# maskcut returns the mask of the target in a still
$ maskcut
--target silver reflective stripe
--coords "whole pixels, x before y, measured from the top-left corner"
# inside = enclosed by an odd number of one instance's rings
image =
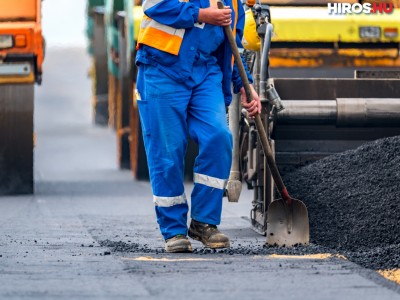
[[[144,0],[143,6],[143,10],[145,11],[150,8],[163,1],[165,0],[146,0],[145,2]],[[179,2],[189,2],[189,0],[179,0]]]
[[[143,4],[143,9],[145,12],[148,8],[149,9],[155,5],[163,1],[164,0],[145,0]]]
[[[199,183],[205,185],[209,187],[220,189],[225,189],[227,181],[228,180],[220,179],[218,178],[205,175],[204,174],[194,173],[194,181],[195,183]]]
[[[150,19],[144,18],[141,23],[140,28],[144,28],[151,27],[162,31],[168,34],[177,36],[181,38],[183,38],[183,37],[185,33],[185,29],[178,29],[165,25],[159,23],[152,19]]]
[[[162,197],[153,195],[153,202],[154,202],[156,206],[163,207],[169,207],[180,204],[186,203],[187,201],[185,193],[179,196],[169,197]]]

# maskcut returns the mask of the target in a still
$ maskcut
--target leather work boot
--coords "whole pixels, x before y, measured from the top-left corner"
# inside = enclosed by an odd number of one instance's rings
[[[213,249],[224,248],[229,248],[230,246],[229,238],[225,235],[220,232],[217,228],[217,226],[199,222],[192,219],[189,229],[188,234],[191,238],[202,242],[205,246]]]
[[[177,253],[192,252],[192,247],[190,242],[185,235],[178,235],[166,240],[165,247],[166,252],[173,253]]]

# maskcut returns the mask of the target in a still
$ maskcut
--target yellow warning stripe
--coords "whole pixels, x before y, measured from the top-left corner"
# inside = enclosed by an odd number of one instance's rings
[[[378,270],[377,272],[381,275],[387,279],[395,282],[398,284],[400,284],[400,269],[390,269],[388,270]]]
[[[320,253],[318,254],[296,255],[288,255],[272,254],[267,256],[267,258],[280,259],[317,259],[322,260],[332,258],[337,258],[345,260],[347,260],[347,258],[345,256],[337,254],[324,253]],[[259,257],[254,257],[257,258]]]
[[[174,55],[178,55],[183,38],[177,35],[171,34],[157,28],[152,27],[148,26],[150,27],[140,28],[139,32],[138,43],[140,44],[144,44],[163,51]]]
[[[24,83],[34,83],[35,81],[35,77],[33,73],[31,73],[27,76],[22,76],[24,77],[18,76],[0,76],[0,84],[8,84],[19,83],[17,84]]]
[[[253,259],[261,259],[265,258],[270,259],[315,259],[321,260],[333,258],[337,258],[347,260],[344,256],[336,254],[324,253],[319,254],[299,255],[283,255],[275,254],[263,256],[254,256]],[[139,261],[165,262],[193,261],[217,261],[223,258],[169,258],[165,257],[155,258],[151,256],[141,256],[139,257],[132,257],[134,258],[125,257],[121,258],[122,260]]]

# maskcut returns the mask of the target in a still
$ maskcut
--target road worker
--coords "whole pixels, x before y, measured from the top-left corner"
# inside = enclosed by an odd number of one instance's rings
[[[227,39],[224,35],[223,26],[230,26],[235,34],[238,47],[243,48],[241,42],[244,24],[244,11],[239,0],[225,0],[225,9],[218,9],[216,0],[144,0],[143,7],[145,15],[142,21],[138,41],[138,49],[136,62],[139,67],[136,93],[148,163],[157,219],[162,234],[166,242],[165,246],[166,252],[192,252],[192,246],[186,235],[200,241],[207,247],[215,249],[230,247],[229,238],[220,232],[217,227],[220,223],[224,190],[230,171],[232,156],[232,139],[226,117],[226,108],[232,100],[231,87],[233,82],[233,92],[242,94],[242,104],[251,117],[261,110],[260,99],[252,87],[254,100],[248,104],[237,68],[233,63],[232,52]],[[199,145],[199,153],[195,161],[194,172],[194,186],[191,196],[191,222],[188,230],[187,223],[188,206],[183,183],[184,159],[189,135]],[[251,83],[253,78],[248,74]]]

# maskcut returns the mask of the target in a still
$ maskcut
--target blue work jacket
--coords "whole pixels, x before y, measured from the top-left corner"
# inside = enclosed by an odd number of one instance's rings
[[[175,55],[144,44],[138,44],[138,50],[136,60],[137,65],[143,64],[147,64],[155,66],[163,66],[162,70],[170,77],[180,83],[185,82],[191,75],[196,54],[200,43],[207,43],[207,41],[199,41],[199,36],[204,24],[198,24],[199,7],[190,2],[181,2],[177,0],[146,0],[144,4],[144,12],[146,16],[161,24],[169,26],[178,29],[185,29],[185,31],[178,55]],[[215,56],[223,74],[222,85],[225,103],[227,106],[232,102],[231,83],[233,83],[233,89],[234,93],[238,93],[243,85],[236,64],[232,66],[232,51],[227,36],[224,41],[216,51]],[[232,30],[236,19],[236,42],[240,50],[244,48],[241,42],[243,35],[245,16],[243,8],[239,0],[236,13],[233,8],[232,0],[225,0],[225,5],[232,7]],[[200,0],[201,9],[209,7],[209,0]],[[252,83],[253,79],[247,70],[248,79]],[[146,1],[153,2],[146,9]]]

